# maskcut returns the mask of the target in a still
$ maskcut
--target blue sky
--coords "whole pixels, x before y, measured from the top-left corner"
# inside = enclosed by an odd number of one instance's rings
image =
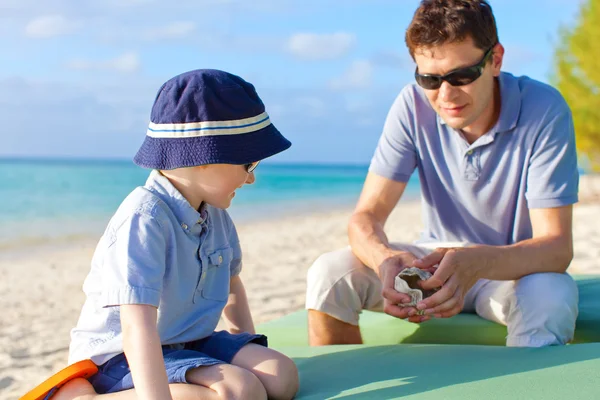
[[[159,86],[173,75],[196,68],[219,68],[239,75],[255,85],[274,123],[293,143],[292,149],[272,159],[279,162],[369,163],[389,107],[401,88],[411,81],[414,68],[404,44],[404,32],[419,2],[415,0],[186,0],[170,1],[146,0],[0,0],[0,156],[19,157],[131,158],[143,140],[154,96]],[[492,0],[501,39],[506,48],[504,70],[549,82],[553,49],[560,26],[573,24],[579,1],[553,0]]]

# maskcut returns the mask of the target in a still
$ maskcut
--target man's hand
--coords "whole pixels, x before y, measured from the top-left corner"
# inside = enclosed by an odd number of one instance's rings
[[[417,310],[425,310],[425,315],[437,318],[446,318],[451,317],[461,312],[464,306],[464,300],[467,292],[478,280],[487,258],[485,247],[469,247],[465,248],[438,248],[422,259],[413,261],[414,266],[423,269],[429,269],[439,265],[431,278],[420,283],[421,287],[426,290],[441,288],[436,293],[417,304]]]
[[[397,304],[402,303],[407,303],[411,301],[411,297],[406,294],[396,291],[394,287],[395,277],[404,269],[412,265],[416,259],[414,255],[408,252],[402,252],[386,259],[383,262],[379,267],[379,273],[382,284],[382,295],[384,299],[384,312],[392,316],[402,319],[408,318],[410,322],[422,322],[430,319],[430,316],[416,316],[417,310],[413,307],[402,307]]]

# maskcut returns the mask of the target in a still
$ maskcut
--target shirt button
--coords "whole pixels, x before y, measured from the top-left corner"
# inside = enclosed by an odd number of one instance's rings
[[[220,265],[223,261],[223,257],[221,255],[218,257],[218,261]]]
[[[473,151],[474,150],[469,150],[467,153],[468,155],[472,155]]]
[[[183,223],[181,225],[183,229],[187,230],[188,228],[187,224]]]

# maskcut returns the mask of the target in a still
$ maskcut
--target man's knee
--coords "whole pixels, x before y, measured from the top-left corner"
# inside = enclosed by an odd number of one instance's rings
[[[323,254],[318,257],[308,270],[307,277],[307,285],[309,288],[325,286],[331,287],[343,277],[352,271],[352,269],[361,263],[354,256],[349,248],[347,248]]]
[[[509,323],[509,333],[506,345],[524,347],[536,347],[565,344],[573,339],[578,310],[578,293],[576,284],[571,277],[566,274],[552,273],[539,273],[526,276],[516,282]]]
[[[367,267],[351,252],[350,247],[320,256],[309,269],[307,279],[306,308],[319,311],[349,324],[357,325],[359,313],[364,309],[376,309],[381,301],[381,282],[376,273]]]
[[[578,294],[577,286],[573,279],[567,274],[553,273],[538,273],[525,276],[516,282],[515,293],[516,297],[517,307],[529,309],[530,312],[534,312],[539,315],[552,316],[554,315],[577,314]]]

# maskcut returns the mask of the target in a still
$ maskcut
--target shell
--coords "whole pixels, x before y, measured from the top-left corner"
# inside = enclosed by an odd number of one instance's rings
[[[414,267],[410,267],[403,270],[398,274],[399,277],[407,282],[412,289],[421,289],[416,283],[420,280],[425,280],[429,279],[432,275],[431,273],[425,270],[418,268]]]
[[[435,293],[438,289],[428,290],[422,290],[418,284],[419,281],[429,279],[432,275],[431,273],[425,270],[414,267],[410,267],[403,270],[395,277],[395,289],[399,292],[405,293],[411,296],[411,302],[398,304],[402,307],[415,307],[417,303]]]

